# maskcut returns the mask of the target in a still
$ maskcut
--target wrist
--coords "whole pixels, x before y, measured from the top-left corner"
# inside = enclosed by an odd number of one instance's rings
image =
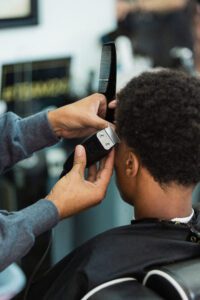
[[[50,194],[46,196],[45,199],[46,200],[47,200],[53,203],[53,204],[56,208],[60,219],[64,219],[63,218],[62,210],[59,204],[59,202],[58,202],[54,199],[52,198],[51,194]]]
[[[61,136],[61,128],[60,128],[58,119],[57,114],[57,110],[51,110],[53,111],[48,111],[47,115],[49,123],[50,124],[53,131],[57,138],[60,138]]]

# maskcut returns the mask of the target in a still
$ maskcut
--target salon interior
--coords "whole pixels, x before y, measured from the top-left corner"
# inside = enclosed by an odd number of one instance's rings
[[[23,118],[44,110],[60,107],[78,100],[98,91],[98,82],[102,47],[104,43],[115,42],[117,57],[117,92],[133,77],[155,67],[162,67],[178,69],[190,74],[200,75],[200,4],[194,0],[171,1],[157,0],[143,1],[147,4],[139,10],[132,9],[133,0],[56,0],[0,0],[0,114],[12,111]],[[27,281],[30,277],[35,265],[42,259],[51,238],[51,244],[40,267],[40,274],[48,269],[76,247],[97,234],[114,227],[129,224],[133,216],[133,208],[123,202],[115,185],[115,173],[109,185],[105,200],[98,206],[62,221],[53,230],[38,237],[32,250],[18,263]],[[73,139],[67,141],[63,140],[54,146],[38,152],[29,158],[16,164],[14,168],[8,171],[0,177],[0,198],[1,210],[16,211],[32,204],[46,195],[59,178],[64,163],[80,139]],[[194,204],[200,201],[200,189],[197,184],[193,197]]]

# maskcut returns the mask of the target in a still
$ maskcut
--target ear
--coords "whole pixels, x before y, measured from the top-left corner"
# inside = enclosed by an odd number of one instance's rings
[[[128,158],[126,160],[126,175],[129,177],[135,177],[137,175],[139,168],[139,160],[137,156],[131,151],[128,154]]]

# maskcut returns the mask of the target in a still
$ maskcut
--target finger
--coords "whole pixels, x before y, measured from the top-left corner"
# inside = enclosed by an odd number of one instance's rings
[[[106,190],[107,187],[109,183],[110,179],[112,175],[114,163],[114,147],[108,155],[106,159],[103,164],[104,164],[102,169],[99,170],[97,174],[97,178],[96,182],[97,186],[99,186],[100,189]]]
[[[101,117],[103,117],[103,115],[105,115],[107,107],[107,102],[106,98],[103,94],[97,93],[96,93],[92,95],[88,97],[88,98],[90,105],[90,110],[94,112]]]
[[[101,95],[101,98],[100,99],[98,108],[97,113],[99,117],[104,118],[105,118],[106,113],[107,109],[107,101],[104,95],[99,94],[97,95]]]
[[[109,124],[108,121],[107,121],[103,119],[98,116],[96,116],[92,115],[90,118],[90,120],[88,120],[88,126],[95,129],[100,130],[104,129],[104,128],[108,127]]]
[[[100,171],[104,169],[107,158],[108,157],[105,157],[100,161],[99,166],[99,171]]]
[[[80,175],[84,177],[84,173],[86,165],[86,155],[85,148],[81,145],[77,145],[75,149],[74,160],[72,171],[73,170],[77,172],[79,172]]]
[[[97,173],[97,167],[95,163],[94,165],[90,166],[88,170],[88,173],[87,180],[91,182],[95,182]]]
[[[111,101],[108,105],[109,108],[111,109],[115,109],[117,106],[117,102],[119,101],[116,100]]]

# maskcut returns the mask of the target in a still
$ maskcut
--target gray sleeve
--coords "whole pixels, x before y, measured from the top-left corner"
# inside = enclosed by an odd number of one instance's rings
[[[55,136],[51,127],[48,121],[47,112],[45,111],[23,119],[11,112],[9,112],[0,116],[0,174],[17,162],[30,156],[34,152],[43,148],[54,144],[60,140]]]
[[[41,234],[55,226],[59,220],[59,215],[57,209],[51,201],[45,200],[43,199],[32,205],[20,211],[12,213],[5,211],[0,211],[0,272],[10,264],[16,261],[25,255],[33,245],[36,237]]]

